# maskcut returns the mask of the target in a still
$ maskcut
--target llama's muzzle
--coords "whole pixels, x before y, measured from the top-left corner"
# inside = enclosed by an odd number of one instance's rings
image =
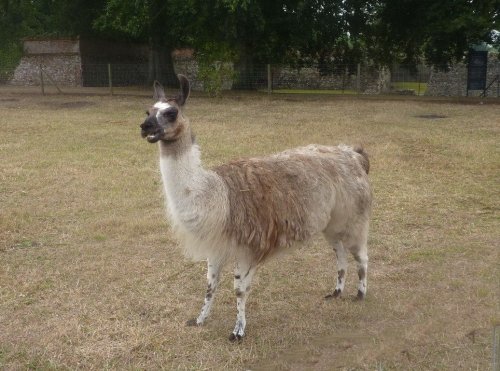
[[[146,138],[149,143],[155,143],[159,141],[163,135],[163,130],[160,130],[160,131],[154,134],[147,135],[147,137]]]
[[[157,120],[149,118],[144,121],[144,123],[140,125],[141,129],[141,137],[146,138],[149,143],[155,143],[163,137],[164,133],[164,129],[159,125]]]

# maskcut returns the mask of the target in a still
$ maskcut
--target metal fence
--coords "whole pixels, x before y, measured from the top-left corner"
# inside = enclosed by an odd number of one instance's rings
[[[153,68],[147,63],[125,64],[46,63],[35,60],[30,61],[24,59],[14,68],[2,68],[0,62],[0,86],[9,87],[39,86],[43,94],[47,86],[53,86],[58,92],[62,93],[76,87],[106,87],[112,95],[113,89],[119,87],[150,87],[154,80],[159,80],[167,86],[176,87],[175,73],[183,73],[190,79],[193,90],[205,91],[214,86],[221,90],[233,90],[244,89],[275,93],[362,94],[383,94],[453,96],[478,95],[483,94],[490,97],[500,97],[500,85],[498,61],[488,72],[487,82],[489,86],[486,91],[467,92],[467,75],[466,66],[458,65],[448,70],[436,67],[395,65],[390,68],[359,64],[355,65],[341,65],[337,64],[297,66],[283,65],[264,65],[242,66],[228,64],[225,69],[215,66],[210,73],[202,74],[196,62],[182,63],[172,66],[166,66]]]

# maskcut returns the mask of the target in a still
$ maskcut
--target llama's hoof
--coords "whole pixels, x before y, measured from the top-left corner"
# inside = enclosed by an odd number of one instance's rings
[[[361,301],[364,300],[365,296],[365,292],[364,294],[362,291],[358,290],[357,295],[355,300],[357,301]]]
[[[241,342],[243,338],[243,336],[232,333],[231,333],[229,337],[229,340],[232,342]]]
[[[186,322],[186,326],[194,327],[199,326],[201,325],[197,323],[197,319],[196,318],[192,318],[194,319],[191,319]]]
[[[336,289],[333,293],[326,296],[325,295],[325,299],[329,300],[332,299],[340,297],[342,292],[341,290]]]

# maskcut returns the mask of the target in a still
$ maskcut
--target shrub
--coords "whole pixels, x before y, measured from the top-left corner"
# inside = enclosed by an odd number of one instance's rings
[[[230,84],[235,77],[235,72],[233,66],[234,53],[229,48],[224,45],[212,43],[207,44],[197,52],[196,57],[198,64],[198,77],[203,83],[203,90],[213,97],[220,97],[223,89],[226,84]]]

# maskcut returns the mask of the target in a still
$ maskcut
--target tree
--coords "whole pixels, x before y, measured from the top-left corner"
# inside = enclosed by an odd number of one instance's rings
[[[187,1],[175,0],[153,0],[145,1],[123,0],[107,0],[103,12],[94,22],[94,27],[101,32],[114,38],[147,43],[150,47],[149,70],[149,81],[159,80],[168,85],[177,85],[177,79],[174,73],[171,53],[174,48],[189,44],[187,35],[182,27],[193,17],[192,9]]]
[[[294,57],[300,62],[307,61],[313,61],[318,63],[320,72],[328,73],[332,71],[331,65],[354,66],[365,58],[365,35],[369,33],[370,22],[374,14],[374,8],[371,2],[356,0],[347,1],[339,0],[332,1],[318,0],[305,0],[297,3],[296,8],[288,10],[294,16],[293,39],[292,62]]]
[[[221,49],[230,50],[239,73],[236,87],[250,87],[249,81],[255,80],[258,67],[270,62],[283,61],[289,48],[292,24],[290,15],[285,12],[286,4],[297,2],[293,0],[283,2],[260,0],[191,0],[191,5],[195,11],[194,16],[186,25],[186,30],[191,36],[191,44],[195,49],[203,51],[205,56],[211,50],[217,51]],[[213,48],[214,43],[222,44],[220,48]]]
[[[373,41],[371,51],[374,58],[383,63],[389,64],[393,61],[399,61],[403,63],[414,64],[424,61],[429,64],[446,67],[451,62],[461,60],[472,44],[483,42],[493,43],[492,30],[498,27],[500,3],[498,0],[443,0],[439,1],[427,0],[384,0],[379,2],[377,12],[377,19],[374,29],[375,37]]]
[[[97,34],[91,24],[102,6],[100,0],[39,0],[35,1],[25,0],[0,0],[0,45],[0,67],[7,69],[14,68],[22,54],[20,40],[25,37],[58,36],[70,37],[75,36],[89,36]]]
[[[494,38],[491,30],[499,28],[500,0],[374,0],[284,0],[280,1],[258,0],[143,0],[0,0],[0,59],[5,50],[20,50],[18,40],[26,36],[86,36],[146,43],[150,44],[150,79],[159,79],[168,84],[177,84],[172,68],[171,51],[179,47],[190,47],[197,51],[199,59],[208,65],[214,61],[225,62],[232,59],[240,73],[240,87],[245,87],[249,77],[255,78],[258,69],[268,63],[292,62],[299,66],[308,63],[318,63],[323,74],[329,71],[334,63],[352,66],[365,59],[389,66],[393,61],[416,64],[422,61],[436,65],[446,65],[463,57],[471,45],[483,41],[500,46],[500,37]]]

